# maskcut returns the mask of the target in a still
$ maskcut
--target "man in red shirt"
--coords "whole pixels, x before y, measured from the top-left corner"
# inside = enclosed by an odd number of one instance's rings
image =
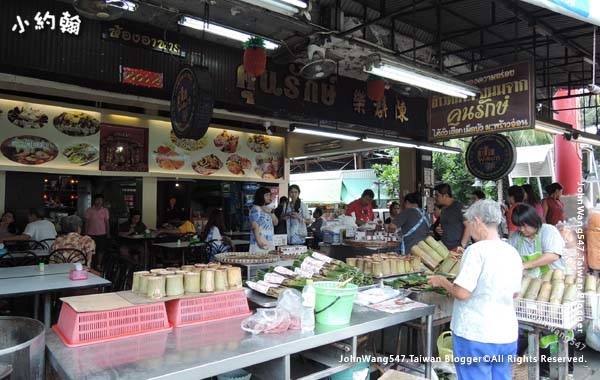
[[[372,206],[372,202],[374,198],[374,192],[369,189],[363,190],[362,197],[350,203],[346,208],[345,215],[352,216],[353,212],[356,219],[356,224],[360,226],[370,221],[374,221],[374,215]]]

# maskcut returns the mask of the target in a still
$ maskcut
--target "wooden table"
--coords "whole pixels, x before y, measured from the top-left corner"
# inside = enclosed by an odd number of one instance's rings
[[[108,286],[112,282],[88,272],[88,280],[83,280],[73,281],[69,279],[70,270],[74,268],[74,264],[50,264],[45,266],[45,270],[41,273],[38,266],[24,266],[4,268],[0,268],[0,298],[8,298],[32,294],[36,296],[36,302],[34,306],[34,314],[37,318],[38,311],[37,308],[39,295],[44,294],[44,323],[46,327],[50,327],[51,319],[51,299],[52,293],[64,290],[92,288]]]

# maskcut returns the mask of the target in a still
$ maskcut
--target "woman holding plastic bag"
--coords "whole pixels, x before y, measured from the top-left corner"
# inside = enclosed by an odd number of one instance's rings
[[[298,245],[305,244],[307,233],[307,226],[310,222],[309,214],[307,205],[301,201],[299,197],[300,193],[299,185],[289,185],[288,192],[288,205],[282,218],[287,224],[287,230],[288,244],[293,245]]]

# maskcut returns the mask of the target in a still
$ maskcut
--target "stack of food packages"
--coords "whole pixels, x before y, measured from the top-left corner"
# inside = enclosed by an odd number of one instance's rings
[[[595,317],[598,318],[600,315],[600,280],[597,276],[589,273],[586,277],[584,290],[585,292],[585,317],[591,319]],[[593,308],[596,308],[595,315],[593,313]]]
[[[266,272],[259,272],[256,281],[247,281],[246,285],[254,290],[269,296],[277,297],[287,288],[293,288],[302,289],[306,283],[306,279],[311,279],[318,281],[340,281],[350,280],[350,282],[358,286],[365,286],[374,284],[372,276],[361,271],[341,261],[316,252],[308,251],[295,261],[292,270],[281,266],[272,267]]]
[[[543,274],[541,278],[533,278],[527,275],[523,275],[521,289],[518,297],[527,300],[543,302],[549,302],[553,304],[565,304],[576,301],[578,297],[578,292],[575,275],[564,275],[563,271],[559,269],[550,270]]]
[[[371,274],[376,277],[383,277],[422,271],[425,269],[419,257],[415,256],[405,256],[397,254],[386,253],[384,254],[375,254],[368,256],[364,256],[356,258],[347,258],[346,263],[351,266],[356,268],[364,273]]]
[[[159,299],[163,297],[171,297],[180,296],[186,294],[219,292],[237,289],[241,289],[242,285],[241,272],[241,268],[228,265],[222,265],[218,263],[205,264],[185,265],[179,268],[175,267],[134,272],[133,277],[132,291],[142,296],[153,299]]]

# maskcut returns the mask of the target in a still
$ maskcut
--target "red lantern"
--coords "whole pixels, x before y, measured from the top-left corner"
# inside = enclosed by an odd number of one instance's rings
[[[259,47],[249,47],[244,50],[243,62],[244,68],[247,73],[255,77],[259,77],[265,72],[266,66],[266,52],[265,48]]]
[[[372,79],[367,81],[367,95],[370,100],[378,102],[384,98],[385,92],[385,81],[382,79]]]

